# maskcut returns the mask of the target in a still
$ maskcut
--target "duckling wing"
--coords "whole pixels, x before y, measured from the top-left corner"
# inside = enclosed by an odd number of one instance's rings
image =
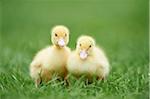
[[[105,75],[108,75],[109,71],[109,62],[104,52],[101,48],[96,47],[94,50],[94,51],[96,54],[95,53],[96,57],[95,55],[96,61],[97,61],[99,65],[98,66],[104,70],[100,70],[103,71],[104,76]]]

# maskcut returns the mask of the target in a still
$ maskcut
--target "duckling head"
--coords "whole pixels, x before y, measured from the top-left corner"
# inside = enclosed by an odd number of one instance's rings
[[[52,28],[51,39],[52,43],[57,46],[61,48],[67,45],[69,41],[69,29],[66,27],[62,25],[57,25],[59,26],[54,26],[56,27]]]
[[[83,60],[87,59],[87,57],[91,55],[94,47],[95,45],[95,41],[92,37],[88,36],[83,36],[79,37],[77,41],[76,50],[80,58]]]

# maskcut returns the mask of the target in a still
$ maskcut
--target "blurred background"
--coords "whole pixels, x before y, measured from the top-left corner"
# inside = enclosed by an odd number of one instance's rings
[[[137,54],[143,53],[148,54],[148,17],[149,19],[148,10],[148,0],[88,0],[39,0],[1,0],[0,20],[1,20],[0,24],[1,28],[1,42],[3,42],[1,45],[4,50],[18,51],[22,52],[22,54],[26,53],[27,57],[29,55],[33,56],[38,50],[50,44],[51,44],[50,37],[50,31],[52,27],[59,24],[66,25],[70,30],[70,41],[69,46],[73,49],[75,48],[75,44],[76,40],[80,35],[87,34],[93,36],[96,40],[98,45],[102,46],[107,52],[109,57],[113,56],[120,57],[128,57],[128,55]],[[121,55],[126,52],[128,54]]]
[[[110,61],[112,69],[112,73],[115,72],[121,75],[127,72],[128,68],[132,67],[131,71],[139,72],[144,73],[144,77],[147,77],[148,69],[148,43],[149,35],[148,37],[149,20],[148,22],[149,15],[148,4],[148,0],[1,0],[0,3],[0,58],[0,72],[5,72],[9,70],[17,70],[24,74],[24,77],[29,77],[28,72],[28,66],[36,52],[41,49],[51,44],[50,37],[50,31],[53,26],[58,25],[66,25],[70,30],[70,39],[69,46],[71,49],[75,49],[75,43],[78,36],[85,34],[90,35],[94,37],[97,42],[97,45],[101,46],[105,51]],[[144,88],[148,89],[148,87],[143,82]],[[130,77],[135,74],[132,73],[127,76]]]
[[[70,46],[73,47],[78,36],[83,34],[87,34],[91,35],[96,38],[97,42],[105,47],[109,46],[116,47],[120,43],[126,46],[130,41],[134,42],[134,39],[138,39],[141,44],[148,42],[148,5],[147,0],[85,0],[71,0],[73,1],[67,0],[12,0],[1,0],[1,31],[2,37],[4,44],[6,41],[5,47],[8,44],[13,46],[14,45],[23,48],[27,46],[26,44],[22,46],[23,43],[27,43],[32,45],[41,47],[49,44],[50,38],[50,30],[54,25],[62,24],[68,26],[71,32]],[[115,43],[115,46],[113,44]]]

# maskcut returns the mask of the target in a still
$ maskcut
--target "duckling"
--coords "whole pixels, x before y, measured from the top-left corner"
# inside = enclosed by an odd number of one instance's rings
[[[71,53],[68,59],[67,64],[67,69],[69,73],[75,75],[73,76],[79,77],[83,75],[87,75],[86,76],[90,81],[91,79],[91,78],[96,76],[99,80],[105,79],[108,76],[109,72],[109,63],[107,58],[105,54],[102,49],[96,46],[95,41],[92,37],[88,36],[82,36],[78,38],[76,46],[76,50],[72,52]]]
[[[67,77],[67,72],[66,65],[68,57],[70,53],[70,49],[67,46],[67,45],[69,41],[69,29],[67,27],[60,25],[59,25],[52,28],[51,35],[51,40],[53,45],[51,46],[49,46],[39,51],[34,58],[30,65],[30,74],[31,78],[35,81],[36,88],[42,81],[47,82],[50,80],[51,80],[53,74],[56,73],[59,77],[63,77],[65,79],[66,75]]]

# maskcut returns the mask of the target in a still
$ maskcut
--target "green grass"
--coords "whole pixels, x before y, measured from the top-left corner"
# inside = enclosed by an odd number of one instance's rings
[[[115,99],[148,99],[149,90],[148,81],[149,83],[148,72],[149,61],[148,42],[148,0],[85,0],[72,0],[74,1],[66,0],[61,1],[57,0],[15,0],[11,1],[7,0],[1,0],[0,3],[0,61],[0,99],[8,99],[12,98],[25,99],[46,99],[61,99],[59,98],[68,99],[100,99],[104,98]],[[29,65],[37,51],[46,46],[51,44],[50,39],[50,28],[57,24],[63,24],[69,27],[71,32],[69,45],[68,45],[71,49],[75,49],[75,44],[77,37],[83,34],[87,34],[93,36],[96,40],[98,45],[102,46],[106,53],[109,59],[111,66],[111,70],[110,74],[108,78],[105,82],[97,81],[95,80],[92,84],[86,85],[81,77],[79,80],[78,80],[71,76],[70,81],[70,87],[63,86],[63,81],[56,81],[54,77],[50,83],[39,88],[35,88],[34,84],[29,75]]]

